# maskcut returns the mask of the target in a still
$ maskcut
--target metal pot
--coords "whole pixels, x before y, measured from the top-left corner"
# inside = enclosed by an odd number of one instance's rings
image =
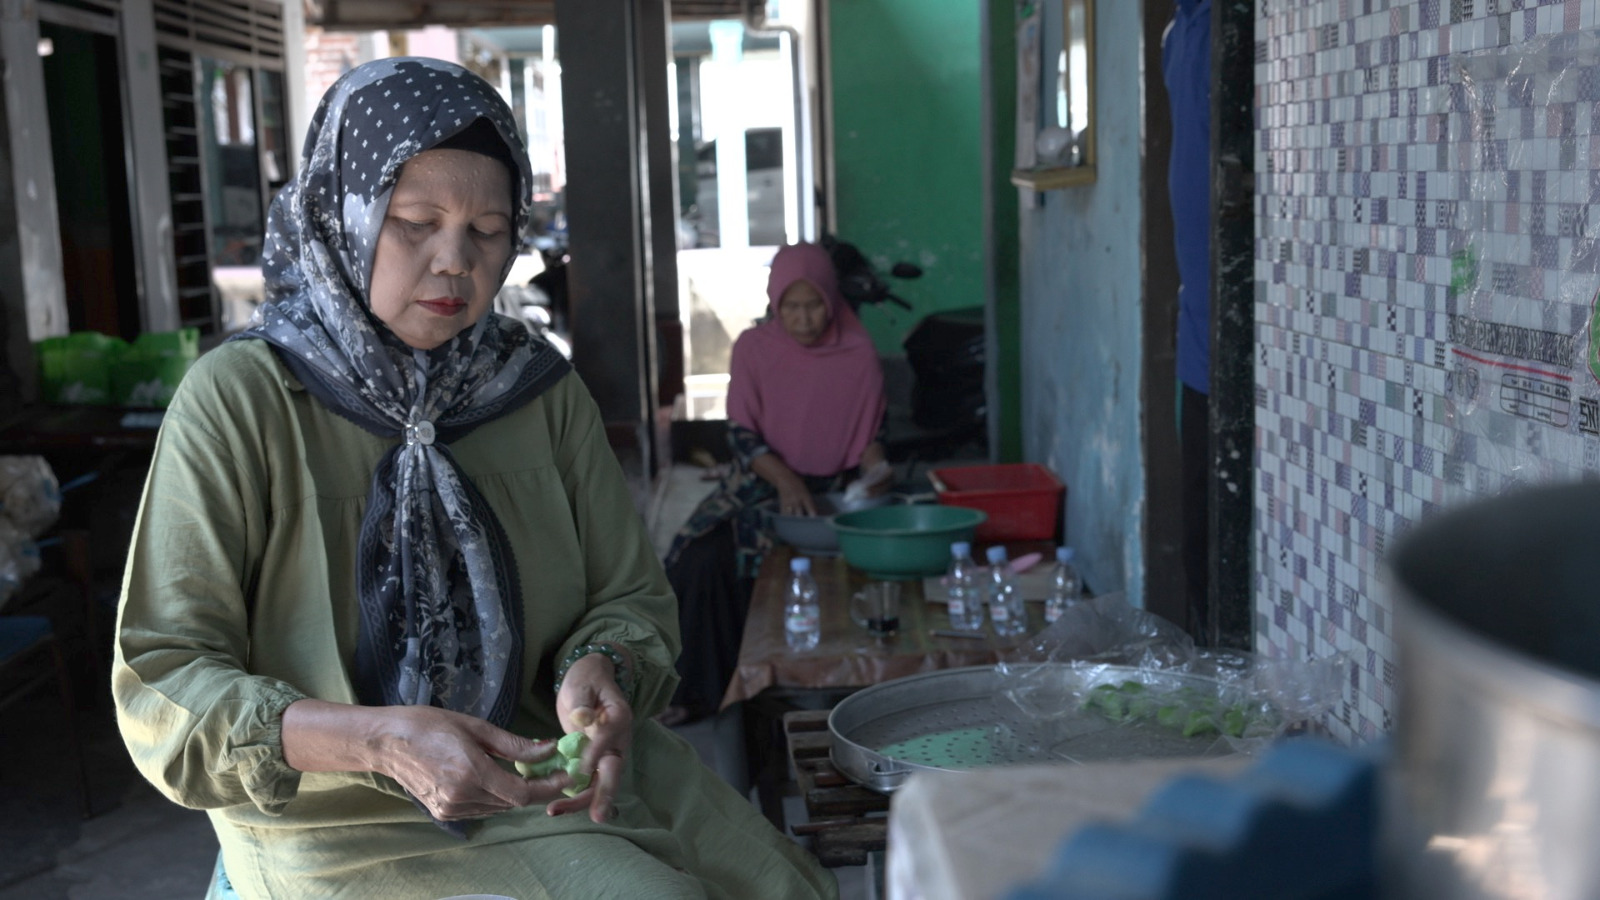
[[[1383,845],[1385,880],[1395,896],[1470,898],[1600,898],[1600,855],[1594,851],[1600,827],[1600,579],[1600,484],[1538,488],[1464,507],[1421,526],[1398,548],[1389,565],[1394,580],[1400,689],[1391,760],[1387,770]]]
[[[847,505],[844,491],[826,493],[815,498],[818,513],[812,516],[794,515],[767,512],[766,517],[776,539],[802,552],[814,555],[836,555],[839,551],[839,542],[831,521],[832,516],[841,512],[877,508],[896,502],[897,498],[889,493],[859,500]]]

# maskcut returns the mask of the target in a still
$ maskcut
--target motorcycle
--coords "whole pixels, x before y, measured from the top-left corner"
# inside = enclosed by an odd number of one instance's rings
[[[901,341],[912,375],[909,410],[890,404],[887,441],[890,458],[898,461],[949,455],[972,443],[986,443],[987,394],[985,388],[986,341],[982,307],[941,311],[924,316]],[[914,307],[896,294],[858,247],[825,234],[819,243],[829,252],[838,277],[840,292],[857,312],[862,306],[889,303],[909,311]],[[890,277],[911,281],[924,274],[919,266],[903,261],[891,265]]]
[[[543,270],[523,285],[507,283],[495,297],[495,310],[519,321],[532,333],[545,339],[567,358],[571,358],[571,344],[566,338],[568,317],[566,266],[569,258],[564,237],[554,234],[536,236],[530,243],[539,254],[544,265]]]
[[[840,240],[834,235],[824,234],[819,243],[830,254],[837,276],[841,293],[850,304],[853,311],[858,311],[862,306],[888,302],[910,311],[913,307],[903,299],[895,295],[870,262],[854,245]],[[909,280],[920,278],[923,273],[920,267],[908,262],[902,261],[892,264],[891,273],[894,278]]]

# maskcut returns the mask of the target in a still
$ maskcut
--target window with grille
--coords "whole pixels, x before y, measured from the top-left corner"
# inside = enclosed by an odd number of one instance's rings
[[[290,175],[292,160],[288,153],[281,6],[274,0],[154,0],[174,229],[174,252],[181,323],[209,334],[242,328],[261,295],[260,257],[268,204]]]

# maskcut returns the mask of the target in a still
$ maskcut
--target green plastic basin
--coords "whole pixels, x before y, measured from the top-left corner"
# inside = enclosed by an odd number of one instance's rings
[[[829,519],[838,537],[841,551],[849,564],[866,572],[869,578],[881,580],[908,580],[936,575],[945,571],[949,563],[951,542],[971,541],[978,525],[988,518],[982,510],[942,505],[896,505],[839,514]]]

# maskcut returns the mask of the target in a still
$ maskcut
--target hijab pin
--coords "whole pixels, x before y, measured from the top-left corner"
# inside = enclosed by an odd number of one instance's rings
[[[425,445],[433,445],[436,435],[435,427],[431,421],[423,420],[415,424],[406,426],[405,431],[405,438],[407,446],[413,446],[419,443]]]

